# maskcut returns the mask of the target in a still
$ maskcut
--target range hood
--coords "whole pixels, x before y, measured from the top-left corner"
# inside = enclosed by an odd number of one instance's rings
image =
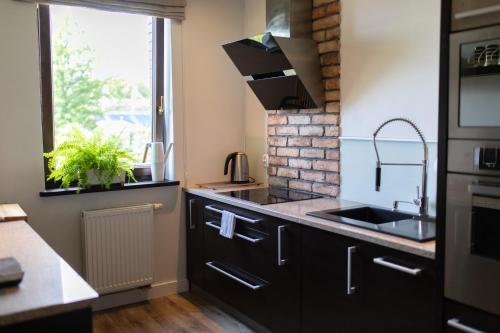
[[[266,0],[267,33],[222,45],[224,49],[242,75],[247,79],[247,83],[267,110],[290,109],[306,109],[323,107],[324,101],[324,93],[318,52],[316,42],[312,40],[312,0]]]

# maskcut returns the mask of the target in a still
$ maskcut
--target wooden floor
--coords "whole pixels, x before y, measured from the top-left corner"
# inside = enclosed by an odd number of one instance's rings
[[[191,333],[206,332],[251,333],[255,332],[219,309],[200,298],[186,293],[187,294],[174,295],[141,303],[114,309],[94,313],[94,333],[140,333],[187,332]]]

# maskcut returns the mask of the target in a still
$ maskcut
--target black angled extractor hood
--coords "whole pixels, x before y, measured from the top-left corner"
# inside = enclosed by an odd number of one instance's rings
[[[289,109],[306,109],[322,107],[324,103],[324,94],[319,59],[316,42],[311,39],[312,19],[312,0],[267,0],[267,32],[263,34],[222,45],[224,49],[243,76],[247,78],[247,82],[266,110]]]

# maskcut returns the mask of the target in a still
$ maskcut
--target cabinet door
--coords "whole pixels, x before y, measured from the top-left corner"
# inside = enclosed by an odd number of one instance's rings
[[[371,330],[363,330],[364,312],[362,297],[359,284],[360,280],[360,261],[357,253],[359,241],[347,238],[328,232],[316,229],[304,227],[302,231],[302,332],[306,333],[325,332],[337,332],[341,333],[358,332],[367,332]],[[351,274],[349,274],[348,259],[349,255],[351,259]]]
[[[300,332],[300,230],[300,226],[291,222],[277,219],[273,219],[273,223],[276,229],[272,237],[274,240],[274,248],[271,262],[274,268],[273,275],[274,287],[271,292],[273,300],[271,313],[276,323],[273,323],[271,330],[277,333],[279,332],[288,333]]]
[[[203,199],[199,197],[186,194],[186,224],[187,246],[187,273],[190,283],[193,283],[202,288],[203,282],[204,263],[203,246]]]
[[[366,303],[365,309],[366,329],[370,328],[373,332],[398,333],[402,332],[409,333],[435,332],[436,328],[436,305],[437,295],[435,287],[436,283],[434,261],[371,244],[366,244],[361,247],[359,253],[362,258],[363,270],[362,292]]]

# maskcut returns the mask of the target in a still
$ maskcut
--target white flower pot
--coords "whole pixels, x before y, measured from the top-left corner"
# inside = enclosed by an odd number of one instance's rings
[[[88,180],[87,185],[89,186],[100,185],[102,184],[98,177],[97,176],[94,170],[90,170],[88,171],[87,172],[87,178]],[[125,184],[126,174],[123,170],[119,176],[114,176],[112,180],[112,184]]]

